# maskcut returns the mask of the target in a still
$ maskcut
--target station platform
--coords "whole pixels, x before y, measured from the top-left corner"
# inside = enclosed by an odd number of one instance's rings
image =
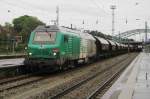
[[[15,59],[1,59],[0,62],[0,69],[5,68],[11,67],[22,66],[23,64],[24,58],[17,58]]]
[[[147,53],[141,52],[132,62],[121,75],[117,80],[109,89],[103,96],[102,99],[150,99],[150,53]]]
[[[18,53],[12,54],[14,53],[10,54],[0,54],[0,59],[4,59],[17,58],[21,58],[25,56],[26,55],[22,53]]]

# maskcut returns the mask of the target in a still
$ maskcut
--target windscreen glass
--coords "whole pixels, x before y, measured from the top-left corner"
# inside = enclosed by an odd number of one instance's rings
[[[55,41],[56,36],[56,32],[36,32],[34,38],[33,42],[34,40],[34,42],[38,42],[41,43],[39,42],[44,43],[54,43]]]

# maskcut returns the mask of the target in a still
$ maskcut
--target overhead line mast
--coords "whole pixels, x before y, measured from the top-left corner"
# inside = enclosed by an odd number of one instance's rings
[[[56,21],[56,25],[60,26],[59,25],[59,6],[57,6],[56,9],[56,15],[57,13]]]

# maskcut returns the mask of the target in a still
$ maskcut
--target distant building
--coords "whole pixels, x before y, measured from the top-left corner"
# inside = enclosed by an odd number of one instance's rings
[[[0,35],[2,32],[2,27],[0,25]]]

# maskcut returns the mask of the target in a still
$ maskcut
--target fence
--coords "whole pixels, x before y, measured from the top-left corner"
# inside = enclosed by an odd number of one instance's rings
[[[14,53],[12,54],[19,53],[24,53],[25,52],[24,47],[25,49],[25,44],[24,44],[20,42],[20,43],[13,39],[9,40],[4,39],[0,39],[0,54],[10,54]]]

